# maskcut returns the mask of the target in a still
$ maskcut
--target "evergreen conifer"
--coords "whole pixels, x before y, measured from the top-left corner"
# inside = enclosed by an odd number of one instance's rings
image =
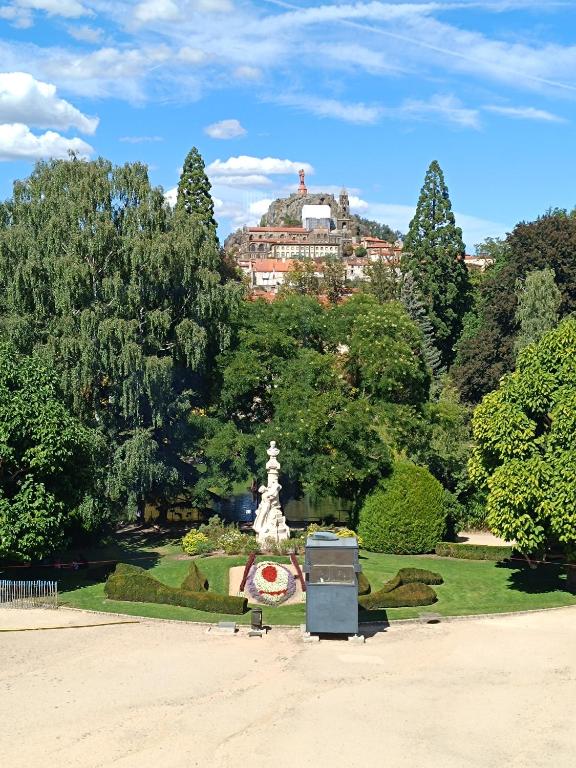
[[[403,275],[399,292],[399,299],[404,306],[408,314],[421,330],[423,339],[422,346],[425,362],[435,378],[444,372],[440,353],[435,343],[434,330],[426,311],[424,304],[419,294],[418,288],[411,271]]]
[[[427,312],[433,327],[436,340],[444,364],[450,364],[454,355],[454,346],[461,332],[463,317],[470,303],[470,287],[466,265],[463,260],[465,249],[460,228],[456,226],[448,191],[442,171],[437,161],[433,161],[429,166],[421,192],[414,217],[411,222],[404,244],[403,271],[412,273],[424,300]]]
[[[215,233],[217,225],[214,216],[214,206],[210,192],[211,186],[205,171],[205,166],[202,158],[197,148],[193,146],[185,159],[178,186],[176,210],[185,212],[195,218],[205,226],[212,227]]]

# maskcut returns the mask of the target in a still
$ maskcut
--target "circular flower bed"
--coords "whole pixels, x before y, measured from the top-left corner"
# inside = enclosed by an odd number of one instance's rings
[[[247,582],[247,591],[255,601],[269,605],[279,605],[291,597],[295,593],[296,585],[294,576],[286,566],[270,561],[264,561],[254,565],[251,570]]]

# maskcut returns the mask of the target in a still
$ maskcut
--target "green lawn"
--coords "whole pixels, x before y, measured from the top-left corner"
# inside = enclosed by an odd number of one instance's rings
[[[433,611],[447,616],[527,610],[572,605],[576,605],[576,597],[565,591],[565,577],[560,567],[551,565],[533,572],[519,563],[513,566],[484,561],[472,561],[420,556],[398,556],[369,553],[361,551],[361,564],[374,589],[378,588],[402,567],[414,567],[427,568],[441,573],[446,583],[435,588],[439,599],[434,606],[419,608],[402,608],[360,613],[360,621],[390,620],[415,617],[422,611]],[[74,574],[67,572],[61,582],[62,604],[87,609],[161,618],[211,622],[231,619],[232,617],[173,606],[111,601],[105,598],[103,582],[86,584],[85,571]],[[166,546],[160,551],[152,549],[147,553],[140,547],[138,556],[149,559],[138,560],[134,563],[149,568],[155,577],[169,585],[176,586],[181,583],[189,567],[189,561],[175,559],[175,547]],[[228,568],[246,563],[243,556],[224,557],[216,556],[199,559],[198,564],[208,578],[211,590],[223,593],[228,592]],[[305,604],[275,608],[264,607],[264,622],[268,624],[288,624],[295,625],[305,622]],[[250,613],[234,618],[240,623],[249,623]],[[286,558],[265,558],[288,563]],[[126,559],[137,554],[125,552]]]

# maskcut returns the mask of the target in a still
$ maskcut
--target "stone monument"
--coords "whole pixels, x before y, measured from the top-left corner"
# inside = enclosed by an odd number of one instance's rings
[[[269,458],[266,467],[268,474],[267,486],[262,485],[258,490],[261,495],[261,500],[257,510],[253,528],[260,544],[264,544],[268,538],[278,542],[290,538],[290,530],[286,524],[286,520],[282,513],[279,497],[281,486],[278,481],[280,465],[277,459],[279,451],[274,440],[270,442],[270,446],[267,451]]]

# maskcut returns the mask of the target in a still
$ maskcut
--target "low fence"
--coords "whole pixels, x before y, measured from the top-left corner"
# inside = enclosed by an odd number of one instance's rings
[[[0,580],[0,608],[58,608],[58,590],[57,581],[33,580]]]

